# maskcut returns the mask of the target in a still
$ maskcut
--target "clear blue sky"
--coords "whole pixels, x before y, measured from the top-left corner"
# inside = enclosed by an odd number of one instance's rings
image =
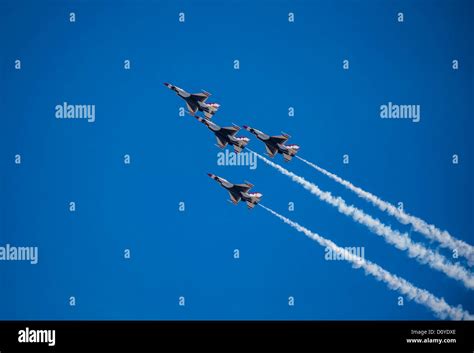
[[[39,246],[39,264],[2,261],[0,267],[2,285],[0,319],[433,319],[431,311],[410,301],[398,307],[398,294],[342,261],[324,261],[324,249],[259,208],[249,211],[243,204],[232,206],[225,191],[205,175],[208,171],[239,183],[248,179],[263,196],[262,203],[343,246],[365,246],[365,257],[456,305],[474,311],[472,291],[411,259],[269,167],[260,163],[254,171],[246,167],[218,166],[216,144],[209,130],[189,116],[178,117],[182,101],[161,84],[168,81],[191,91],[208,90],[222,106],[213,119],[220,125],[246,124],[276,135],[285,130],[301,148],[301,155],[393,203],[403,201],[406,210],[473,244],[472,138],[473,58],[473,3],[469,1],[204,1],[44,1],[4,1],[0,2],[1,76],[1,182],[0,245]],[[295,159],[287,167],[398,229],[411,231]],[[421,105],[421,122],[379,119],[379,106],[390,102]],[[96,105],[96,122],[54,119],[54,106],[64,103]],[[261,153],[264,146],[253,138],[248,146]],[[13,155],[22,154],[22,165],[13,164]],[[452,59],[459,59],[460,70],[451,70]],[[342,165],[342,154],[350,154],[350,165]],[[78,204],[75,214],[68,211],[70,200]],[[461,162],[453,167],[450,156],[458,154]],[[122,164],[125,153],[131,154],[131,165]],[[125,248],[131,249],[131,260],[122,259]],[[178,296],[186,297],[186,307],[178,307]],[[122,69],[125,59],[131,60],[131,71]],[[396,22],[397,12],[404,12],[405,22]],[[350,60],[350,70],[342,70],[342,60]],[[14,70],[14,60],[21,59],[22,70]],[[76,296],[76,307],[68,306],[69,296]],[[287,306],[288,296],[295,296],[295,307]],[[295,12],[295,23],[288,23],[288,12]],[[178,212],[178,202],[185,202],[186,212]],[[185,23],[178,22],[178,12],[185,12]],[[240,249],[240,260],[233,259],[233,249]],[[76,23],[68,22],[71,11],[76,13]],[[295,212],[288,212],[288,202],[295,202]],[[289,106],[295,107],[295,117],[288,117]],[[233,60],[240,60],[240,70],[234,70]],[[425,240],[414,232],[413,239]]]

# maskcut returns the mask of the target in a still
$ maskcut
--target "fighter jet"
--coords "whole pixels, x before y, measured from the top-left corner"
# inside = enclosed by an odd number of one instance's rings
[[[228,190],[230,196],[230,200],[233,204],[237,204],[240,201],[244,201],[247,203],[247,207],[250,209],[254,208],[260,201],[263,194],[256,192],[251,193],[247,192],[254,186],[247,182],[244,184],[233,184],[225,179],[220,177],[213,174],[208,174],[208,176],[215,180],[223,187]]]
[[[188,109],[190,113],[193,117],[197,111],[203,112],[206,118],[211,119],[218,109],[220,105],[216,103],[206,103],[206,101],[211,94],[205,91],[201,93],[194,93],[192,94],[178,87],[168,83],[164,83],[165,86],[174,91],[175,91],[178,96],[185,100]]]
[[[218,125],[207,119],[202,118],[198,116],[195,116],[196,119],[201,122],[205,125],[215,134],[217,142],[217,146],[220,148],[225,148],[229,144],[234,146],[234,151],[239,154],[248,143],[250,138],[244,137],[238,137],[234,135],[241,129],[237,126],[221,127]]]
[[[286,162],[291,161],[292,157],[296,155],[300,147],[294,144],[290,145],[285,145],[285,143],[290,137],[288,134],[282,133],[282,135],[274,136],[270,136],[256,129],[244,125],[243,128],[255,135],[259,139],[264,142],[268,155],[272,158],[278,153],[282,154]]]

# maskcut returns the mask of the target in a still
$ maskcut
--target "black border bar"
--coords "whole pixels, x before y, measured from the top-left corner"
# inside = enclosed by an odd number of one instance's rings
[[[0,353],[21,352],[174,352],[246,352],[250,351],[265,352],[468,352],[474,352],[474,322],[434,321],[4,321],[0,323]],[[28,328],[32,330],[55,330],[55,346],[50,346],[46,343],[18,343],[19,331]],[[455,339],[457,343],[407,343],[407,339]]]

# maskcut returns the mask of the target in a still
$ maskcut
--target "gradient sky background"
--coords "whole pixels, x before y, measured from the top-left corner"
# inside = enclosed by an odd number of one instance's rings
[[[410,258],[261,162],[256,169],[217,166],[217,147],[210,131],[189,116],[177,116],[183,102],[161,84],[168,81],[192,92],[206,89],[221,106],[213,121],[221,125],[248,124],[271,134],[287,131],[301,148],[300,155],[391,202],[404,201],[406,210],[473,244],[473,149],[472,134],[474,2],[470,1],[180,1],[0,1],[1,162],[0,245],[39,246],[39,264],[0,261],[0,319],[434,319],[431,311],[408,300],[402,308],[396,304],[399,294],[343,261],[324,261],[324,249],[260,208],[249,211],[243,203],[235,207],[227,202],[228,194],[206,175],[209,171],[239,183],[249,179],[263,195],[262,203],[343,246],[364,246],[366,258],[445,299],[474,312],[473,294],[460,284]],[[411,231],[296,159],[285,166],[396,228]],[[379,106],[389,102],[421,105],[421,122],[379,119]],[[54,106],[64,103],[96,105],[96,122],[54,119]],[[263,153],[263,144],[252,138],[249,147]],[[133,162],[126,167],[121,156],[129,152]],[[70,200],[78,203],[75,214],[68,211]],[[123,260],[123,249],[131,249],[132,259]],[[450,163],[454,152],[461,157],[458,166]],[[460,70],[451,70],[452,59],[459,59]],[[342,165],[342,154],[350,154],[350,165]],[[350,59],[350,71],[342,70],[343,59]],[[123,70],[123,60],[130,59],[132,70]],[[13,164],[16,153],[22,154],[22,165]],[[186,296],[186,307],[177,306],[180,295]],[[14,70],[15,59],[22,59],[22,70]],[[296,23],[286,21],[289,12],[295,12]],[[395,21],[399,11],[404,12],[405,23]],[[178,202],[186,202],[186,212],[178,212]],[[76,307],[68,306],[68,297],[76,296]],[[288,296],[295,296],[296,306],[287,306]],[[177,22],[180,11],[185,12],[186,23]],[[69,23],[69,12],[76,12],[76,23]],[[240,249],[241,259],[232,259],[235,248]],[[240,59],[240,70],[233,70],[233,60]],[[295,107],[295,117],[288,117],[288,106]],[[288,212],[288,202],[295,202],[295,212]],[[412,233],[413,239],[425,241],[419,234]]]

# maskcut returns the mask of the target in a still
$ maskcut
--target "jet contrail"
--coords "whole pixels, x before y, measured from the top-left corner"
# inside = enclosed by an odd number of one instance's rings
[[[439,317],[443,319],[448,318],[455,320],[474,320],[474,315],[463,309],[461,305],[454,307],[450,305],[442,298],[438,298],[428,291],[417,287],[406,280],[391,273],[376,264],[366,260],[358,256],[354,255],[345,249],[340,247],[333,242],[311,231],[295,222],[260,204],[259,205],[263,208],[280,219],[285,223],[289,225],[298,231],[303,233],[310,238],[318,242],[321,246],[331,248],[336,254],[344,254],[344,259],[352,263],[354,268],[363,268],[367,274],[374,276],[377,280],[385,282],[391,290],[395,290],[406,296],[407,298],[425,306],[431,310]]]
[[[298,159],[352,191],[362,198],[370,202],[381,210],[396,218],[400,222],[403,224],[411,224],[414,230],[424,235],[429,239],[438,241],[442,247],[446,247],[452,250],[456,250],[459,255],[465,257],[468,261],[471,267],[474,263],[474,247],[466,242],[457,239],[450,235],[447,231],[443,231],[419,218],[400,210],[395,206],[364,190],[354,185],[350,182],[322,168],[317,165],[298,156],[295,157]]]
[[[323,191],[316,185],[293,173],[253,151],[248,150],[256,154],[258,158],[290,178],[302,186],[320,199],[337,208],[339,212],[350,217],[357,222],[366,226],[374,233],[383,237],[389,243],[401,250],[407,251],[409,256],[416,258],[421,264],[427,264],[432,268],[442,272],[449,277],[462,282],[468,289],[474,289],[474,277],[471,272],[467,270],[459,264],[454,264],[447,260],[444,256],[425,247],[420,243],[413,242],[410,238],[407,233],[401,233],[384,224],[379,220],[372,217],[356,207],[347,205],[345,201],[340,197],[335,197],[329,192]]]

